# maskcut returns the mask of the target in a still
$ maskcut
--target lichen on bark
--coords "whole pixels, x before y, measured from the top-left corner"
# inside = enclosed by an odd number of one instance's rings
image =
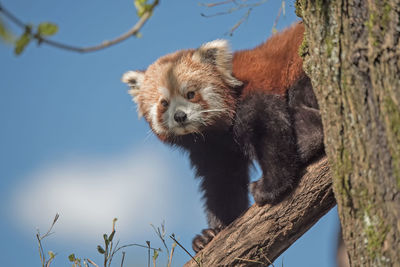
[[[398,250],[400,242],[400,74],[400,0],[371,1],[345,0],[330,1],[326,0],[296,0],[297,13],[302,16],[306,30],[304,43],[307,44],[307,53],[299,52],[304,58],[304,69],[311,78],[320,107],[324,128],[326,150],[332,169],[334,189],[343,230],[343,235],[350,257],[350,261],[353,266],[400,266],[400,256]]]

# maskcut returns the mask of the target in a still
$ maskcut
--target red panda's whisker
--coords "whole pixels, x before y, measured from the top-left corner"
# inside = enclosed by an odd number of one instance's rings
[[[215,112],[226,111],[226,109],[207,109],[209,110],[204,110],[197,112],[200,113],[211,112]]]

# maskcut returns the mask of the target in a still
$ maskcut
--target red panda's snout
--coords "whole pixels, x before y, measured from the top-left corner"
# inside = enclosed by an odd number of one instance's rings
[[[208,86],[195,90],[187,90],[182,94],[171,97],[169,99],[165,97],[160,97],[162,98],[157,105],[162,107],[154,108],[150,108],[157,112],[155,113],[150,112],[148,119],[154,131],[161,135],[169,137],[184,135],[194,133],[202,133],[207,128],[216,124],[230,124],[231,117],[231,108],[226,105],[225,101],[216,88],[211,88]]]

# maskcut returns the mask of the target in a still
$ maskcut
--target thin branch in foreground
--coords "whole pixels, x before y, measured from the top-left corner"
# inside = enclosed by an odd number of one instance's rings
[[[111,40],[106,40],[101,43],[97,45],[92,46],[84,47],[75,46],[66,44],[49,39],[40,35],[29,32],[30,37],[37,40],[39,44],[44,43],[50,46],[65,50],[74,52],[83,53],[92,52],[104,49],[117,44],[129,38],[130,37],[138,35],[141,29],[151,16],[155,7],[159,4],[159,0],[155,0],[148,8],[140,17],[139,21],[130,29],[126,32],[119,36]],[[26,29],[31,26],[22,22],[22,21],[9,11],[0,3],[0,12],[7,18],[19,27],[23,29]]]
[[[186,251],[186,248],[179,243],[175,238],[174,235],[170,235],[170,238],[185,251],[194,261],[195,262],[196,262],[199,267],[200,267],[200,265],[196,259],[192,256],[190,252],[189,253],[187,249]]]

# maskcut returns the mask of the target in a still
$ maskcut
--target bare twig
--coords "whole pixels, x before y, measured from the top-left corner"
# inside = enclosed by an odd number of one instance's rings
[[[150,267],[150,250],[151,252],[150,245],[150,241],[146,241],[146,242],[148,246],[148,267]]]
[[[36,237],[38,241],[38,245],[39,253],[42,265],[42,267],[48,267],[54,258],[55,257],[51,257],[47,262],[46,260],[46,256],[45,256],[43,247],[41,241],[45,238],[52,234],[51,230],[52,230],[59,217],[59,214],[57,213],[50,227],[46,233],[42,236],[40,234],[39,228],[37,231]],[[1,9],[1,5],[0,7]]]
[[[254,3],[247,3],[239,4],[235,1],[229,1],[219,2],[215,4],[202,4],[205,6],[209,7],[213,7],[219,5],[231,3],[234,3],[235,5],[236,6],[232,7],[225,11],[207,15],[208,14],[201,13],[201,16],[206,17],[211,17],[223,15],[230,14],[239,10],[244,9],[250,9],[261,5],[268,1],[269,0],[259,0],[258,2]]]
[[[200,15],[207,18],[212,17],[230,14],[234,12],[238,11],[242,9],[247,9],[246,13],[245,13],[239,21],[233,26],[227,34],[231,36],[233,35],[234,31],[248,19],[254,7],[260,6],[261,5],[267,2],[269,0],[259,0],[255,2],[251,3],[249,1],[245,0],[240,1],[240,3],[234,0],[225,0],[227,1],[222,1],[214,3],[205,3],[200,5],[210,8],[222,5],[233,4],[235,5],[226,10],[221,12],[217,12],[213,14],[207,14],[201,13]]]
[[[46,266],[46,267],[50,267],[51,262],[55,259],[53,258],[51,258],[47,261]]]
[[[209,7],[219,6],[217,5],[222,5],[230,3],[235,2],[235,0],[225,0],[227,1],[223,1],[214,3],[201,3],[198,5],[203,6],[210,8]]]
[[[196,262],[199,267],[200,267],[200,265],[196,259],[192,256],[190,252],[189,253],[187,249],[186,251],[186,248],[181,245],[175,238],[173,235],[170,235],[170,238],[185,251],[194,261],[195,262]]]
[[[45,265],[45,262],[43,248],[41,242],[41,240],[39,234],[40,233],[36,234],[36,237],[38,241],[38,245],[39,253],[42,265],[42,267],[46,266]]]
[[[125,252],[123,250],[122,254],[121,265],[121,267],[123,267],[125,256]]]
[[[249,8],[245,15],[230,29],[229,35],[232,36],[234,31],[245,21],[247,20],[252,10],[252,8]]]
[[[39,43],[44,43],[51,46],[61,49],[80,53],[84,53],[97,51],[112,46],[121,42],[129,38],[138,34],[140,30],[151,16],[154,8],[159,4],[159,0],[155,0],[151,6],[151,8],[143,14],[134,26],[125,33],[111,40],[105,40],[100,44],[92,46],[84,47],[74,46],[51,40],[42,36],[37,35],[33,33],[30,33],[31,38],[37,39]],[[24,23],[9,11],[4,8],[0,2],[0,12],[7,18],[15,24],[21,28],[25,29],[29,26]]]
[[[283,11],[283,15],[285,16],[285,2],[286,1],[282,0],[281,5],[281,6],[278,11],[278,13],[274,21],[274,23],[272,29],[273,33],[276,33],[277,31],[276,27],[279,21],[280,17]]]
[[[91,260],[90,259],[86,259],[89,263],[96,267],[100,267],[98,265]]]
[[[115,250],[114,254],[123,248],[134,246],[145,248],[147,248],[145,249],[149,248],[148,246],[137,244],[129,244],[127,245],[126,245],[119,247]],[[150,249],[159,251],[159,252],[163,251],[159,248],[156,248],[150,247]]]
[[[164,223],[165,222],[161,223],[162,232],[161,232],[159,227],[156,228],[153,224],[150,224],[152,228],[153,228],[157,235],[161,240],[167,252],[167,255],[169,255],[169,250],[167,245],[165,241],[165,227]]]

